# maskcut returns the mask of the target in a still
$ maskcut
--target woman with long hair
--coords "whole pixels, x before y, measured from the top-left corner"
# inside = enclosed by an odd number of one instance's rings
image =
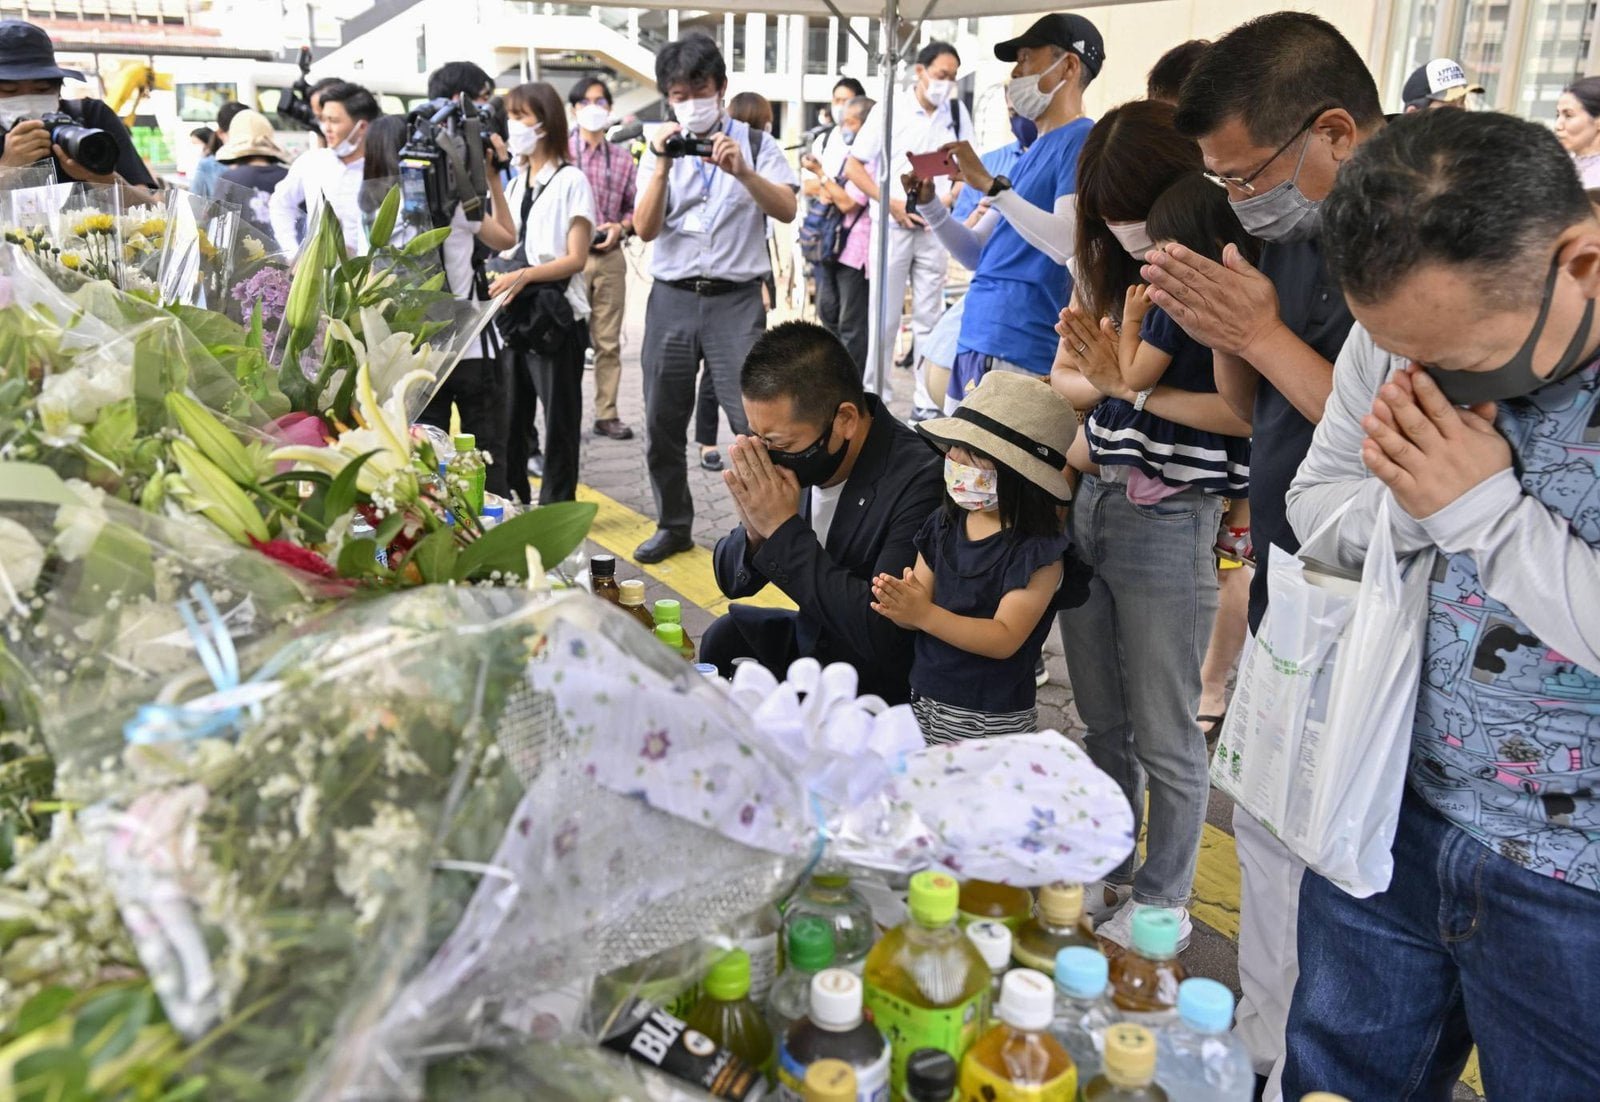
[[[511,429],[506,463],[514,486],[523,486],[530,454],[535,397],[545,405],[544,454],[539,504],[576,499],[582,407],[581,383],[590,309],[583,274],[593,239],[596,216],[592,189],[584,173],[568,162],[568,117],[560,95],[546,82],[533,82],[515,86],[506,97],[509,152],[522,163],[508,190],[507,201],[521,244],[523,267],[495,275],[490,293],[509,292],[513,299],[506,311],[542,313],[555,328],[533,344],[507,329],[506,354],[512,393]]]

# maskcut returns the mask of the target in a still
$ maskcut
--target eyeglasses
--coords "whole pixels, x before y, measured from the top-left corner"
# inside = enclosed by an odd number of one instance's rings
[[[1225,176],[1209,172],[1203,173],[1206,178],[1216,185],[1225,189],[1235,189],[1247,195],[1254,195],[1256,190],[1253,182],[1313,126],[1322,115],[1338,105],[1329,104],[1318,108],[1295,133],[1255,170],[1244,177]]]

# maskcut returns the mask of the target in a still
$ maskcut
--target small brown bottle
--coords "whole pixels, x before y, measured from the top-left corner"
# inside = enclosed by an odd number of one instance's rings
[[[615,577],[616,561],[614,556],[607,554],[593,556],[590,561],[591,588],[594,595],[619,606],[621,594]]]
[[[654,633],[655,622],[646,604],[645,582],[636,579],[621,582],[619,588],[620,594],[619,599],[620,607],[643,625],[646,630]]]

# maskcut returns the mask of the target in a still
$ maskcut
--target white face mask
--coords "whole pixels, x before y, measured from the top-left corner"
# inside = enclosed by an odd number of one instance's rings
[[[1147,253],[1154,248],[1154,243],[1148,234],[1145,220],[1131,223],[1119,224],[1107,223],[1108,228],[1125,250],[1136,260],[1143,263]]]
[[[527,124],[514,119],[508,119],[507,148],[515,156],[528,156],[534,151],[543,135],[543,126]]]
[[[955,89],[955,81],[929,78],[924,95],[927,101],[932,107],[937,108],[943,105],[949,100]]]
[[[1038,74],[1012,78],[1006,89],[1007,98],[1018,114],[1030,120],[1037,120],[1047,111],[1056,93],[1060,91],[1065,82],[1060,83],[1049,93],[1042,92],[1038,86],[1042,77],[1064,62],[1069,55],[1064,54],[1057,62]]]
[[[353,156],[360,148],[365,134],[365,123],[360,123],[345,140],[333,147],[335,154],[341,158]]]
[[[685,100],[673,104],[674,116],[682,127],[693,135],[704,135],[715,127],[721,115],[720,97],[708,97]]]
[[[10,96],[0,99],[0,127],[9,130],[21,121],[38,117],[57,111],[61,99],[55,94],[49,93]]]
[[[584,104],[577,108],[575,117],[578,125],[581,129],[591,132],[599,132],[606,129],[610,121],[609,108],[595,104]]]

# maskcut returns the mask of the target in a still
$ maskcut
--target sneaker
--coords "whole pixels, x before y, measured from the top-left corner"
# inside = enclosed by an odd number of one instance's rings
[[[939,409],[931,407],[914,407],[910,417],[910,423],[914,425],[926,421],[940,418],[944,415]]]
[[[1135,912],[1150,905],[1135,902],[1130,899],[1115,915],[1096,928],[1096,937],[1126,950],[1132,949],[1132,922]],[[1167,908],[1179,917],[1179,934],[1177,948],[1180,953],[1189,946],[1192,933],[1192,924],[1187,907]]]
[[[1042,687],[1048,683],[1050,679],[1049,673],[1045,666],[1044,660],[1042,654],[1036,663],[1034,674],[1035,683],[1036,687]]]
[[[1097,926],[1106,921],[1127,903],[1131,896],[1132,884],[1112,884],[1104,879],[1085,886],[1084,899],[1084,913],[1089,919],[1092,926]]]

